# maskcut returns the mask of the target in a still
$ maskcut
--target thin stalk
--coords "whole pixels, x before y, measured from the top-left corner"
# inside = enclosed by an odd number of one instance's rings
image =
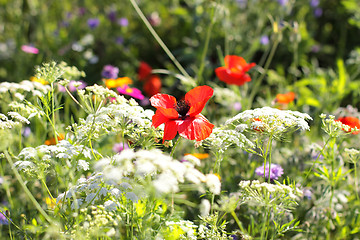
[[[173,159],[173,157],[175,150],[176,147],[180,141],[181,137],[179,136],[173,147],[171,151],[170,155]]]
[[[355,187],[356,195],[355,193],[357,200],[359,200],[358,185],[357,169],[357,164],[355,161],[354,165],[354,169],[355,181]]]
[[[55,122],[55,102],[54,89],[53,82],[51,82],[51,94],[52,104],[51,102],[52,106],[51,108],[52,114],[52,124],[51,124],[53,128],[55,140],[56,144],[58,144],[58,140],[56,131]]]
[[[280,42],[280,37],[278,36],[275,40],[269,55],[264,66],[264,70],[261,76],[255,80],[254,81],[255,83],[250,94],[248,98],[248,104],[247,109],[250,109],[252,105],[253,100],[261,85],[263,80],[266,75],[269,68],[271,62],[275,54],[277,47]]]
[[[269,152],[270,150],[271,152],[272,139],[272,135],[270,135],[268,141],[266,148],[265,153],[263,153],[264,163],[264,180],[266,183],[266,168]],[[268,181],[270,181],[270,164],[269,167],[269,172]],[[269,165],[271,162],[271,154],[270,152],[269,161]]]
[[[324,150],[325,150],[325,148],[332,138],[331,136],[330,138],[328,138],[326,142],[325,143],[325,144],[318,155],[310,169],[305,177],[304,181],[305,180],[306,180],[310,174],[315,164]]]
[[[207,30],[204,46],[201,58],[200,66],[197,75],[198,85],[201,85],[202,79],[202,75],[205,65],[205,60],[207,53],[209,45],[212,29],[215,22],[215,8],[212,8],[211,15],[211,21],[209,26]]]
[[[137,13],[148,29],[155,39],[175,65],[184,76],[188,78],[191,78],[184,68],[181,65],[177,60],[158,35],[149,22],[137,4],[135,0],[129,0],[132,5]]]
[[[40,205],[36,200],[25,184],[17,170],[14,166],[14,164],[12,160],[7,151],[4,152],[6,159],[7,159],[16,178],[19,182],[25,193],[33,204],[34,204],[35,207],[39,212],[48,222],[54,224],[55,226],[53,219],[42,209]]]
[[[54,199],[50,191],[47,186],[46,182],[45,182],[43,177],[41,177],[41,181],[43,185],[46,189],[52,201]]]
[[[242,225],[239,219],[234,211],[231,211],[231,215],[232,215],[240,230],[241,228],[242,232],[244,230]]]

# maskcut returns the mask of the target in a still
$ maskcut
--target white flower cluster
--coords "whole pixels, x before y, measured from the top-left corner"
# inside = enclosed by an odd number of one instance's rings
[[[84,89],[78,90],[78,95],[79,93],[80,98],[84,99],[85,98],[88,96],[95,96],[99,98],[100,99],[105,99],[111,97],[118,99],[116,100],[120,99],[118,94],[112,90],[96,84],[95,84],[91,86],[88,86]]]
[[[98,171],[103,171],[105,178],[114,182],[122,181],[123,178],[131,175],[138,179],[145,179],[151,176],[153,188],[160,194],[180,191],[179,190],[179,184],[184,182],[186,180],[195,185],[198,191],[204,191],[204,184],[213,194],[220,194],[221,188],[221,184],[219,178],[213,174],[209,174],[205,175],[196,169],[192,163],[188,162],[180,162],[171,158],[170,156],[164,154],[159,150],[141,150],[136,152],[131,149],[127,149],[116,155],[111,158],[106,158],[99,160],[95,166]]]
[[[22,100],[25,98],[24,94],[27,95],[27,94],[31,96],[42,96],[47,93],[50,89],[50,85],[44,85],[40,83],[27,80],[25,80],[19,83],[4,82],[0,83],[0,95],[3,94],[8,93],[8,92],[16,97],[17,99]]]
[[[57,199],[57,203],[61,203],[65,204],[65,206],[69,204],[71,209],[77,209],[81,208],[85,206],[103,204],[107,211],[113,211],[120,207],[122,200],[122,196],[131,201],[137,203],[140,197],[133,192],[133,186],[127,182],[129,180],[124,177],[120,183],[115,183],[104,178],[104,174],[101,172],[97,172],[86,178],[82,177],[77,181],[76,185],[71,187],[65,192],[58,195]]]
[[[65,161],[67,166],[70,168],[74,167],[79,171],[83,170],[85,171],[89,169],[89,165],[87,160],[92,159],[91,149],[85,146],[81,145],[74,146],[66,140],[62,140],[56,145],[41,145],[35,148],[29,147],[22,149],[18,156],[20,160],[15,162],[15,166],[19,171],[23,171],[28,172],[29,168],[31,168],[35,171],[33,173],[37,171],[43,171],[50,168],[50,166],[55,164],[57,159]]]
[[[44,111],[43,111],[36,107],[31,103],[30,102],[26,102],[26,104],[14,101],[8,104],[8,106],[12,109],[24,115],[25,117],[26,115],[28,119],[30,119],[35,116],[40,117],[45,115]]]
[[[272,134],[286,132],[290,128],[294,129],[309,130],[309,126],[306,120],[313,120],[308,114],[296,111],[286,110],[281,110],[274,108],[268,107],[264,107],[251,110],[247,110],[243,112],[238,114],[232,118],[226,121],[225,125],[235,124],[237,129],[244,130],[244,124],[236,125],[239,123],[248,123],[251,129]]]
[[[261,203],[266,202],[266,198],[270,198],[271,202],[275,204],[285,204],[286,200],[291,203],[296,203],[294,202],[300,198],[303,194],[301,190],[294,186],[292,187],[275,181],[276,184],[272,184],[264,182],[260,183],[257,179],[252,181],[240,181],[239,185],[243,193],[247,193],[248,198],[248,202],[252,202],[252,203],[256,204],[256,202]]]
[[[0,129],[10,129],[16,126],[20,126],[22,124],[30,124],[29,120],[18,113],[16,112],[9,112],[6,114],[12,119],[10,119],[5,115],[0,113]]]
[[[233,130],[232,129],[214,128],[212,134],[202,143],[204,146],[211,145],[207,147],[209,147],[212,149],[216,149],[216,151],[223,152],[229,147],[232,145],[234,145],[241,149],[250,148],[251,148],[255,147],[254,143],[253,143],[243,134],[239,131]]]
[[[134,101],[132,100],[129,101],[122,97],[118,97],[116,102],[101,108],[95,113],[89,114],[86,119],[80,119],[79,124],[74,124],[72,125],[76,139],[82,139],[91,135],[93,139],[97,139],[103,135],[111,133],[114,133],[125,130],[125,134],[130,135],[131,137],[136,139],[148,135],[148,131],[151,127],[151,119],[154,114],[153,110],[145,110]]]

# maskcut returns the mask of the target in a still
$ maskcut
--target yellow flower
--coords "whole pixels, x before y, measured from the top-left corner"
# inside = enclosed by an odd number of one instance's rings
[[[31,76],[33,77],[30,77],[30,80],[34,82],[38,82],[44,85],[48,85],[49,83],[49,82],[42,78],[36,78],[35,76]]]
[[[128,84],[132,84],[134,82],[128,77],[121,77],[123,78],[111,79],[104,79],[106,87],[110,89],[113,88],[121,87]]]
[[[45,199],[45,203],[46,203],[49,209],[54,209],[56,205],[56,200],[57,199],[53,198],[46,197]]]
[[[184,155],[191,155],[199,159],[204,159],[209,157],[209,154],[207,153],[187,153]]]
[[[214,173],[215,177],[216,175],[221,182],[221,177],[218,173]]]

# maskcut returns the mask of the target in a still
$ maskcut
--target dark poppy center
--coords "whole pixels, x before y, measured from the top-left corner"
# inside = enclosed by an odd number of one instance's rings
[[[175,109],[178,113],[179,114],[179,118],[180,118],[184,119],[190,108],[189,102],[184,100],[179,100],[181,101],[178,101],[175,107]]]

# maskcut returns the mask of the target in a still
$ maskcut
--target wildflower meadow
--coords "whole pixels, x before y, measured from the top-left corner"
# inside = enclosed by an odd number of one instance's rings
[[[360,239],[360,178],[357,165],[360,158],[360,2],[356,0],[178,0],[160,1],[140,0],[104,1],[94,0],[82,1],[0,0],[0,239],[77,239],[166,240],[189,239],[213,240],[284,239],[322,239],[331,240]]]

